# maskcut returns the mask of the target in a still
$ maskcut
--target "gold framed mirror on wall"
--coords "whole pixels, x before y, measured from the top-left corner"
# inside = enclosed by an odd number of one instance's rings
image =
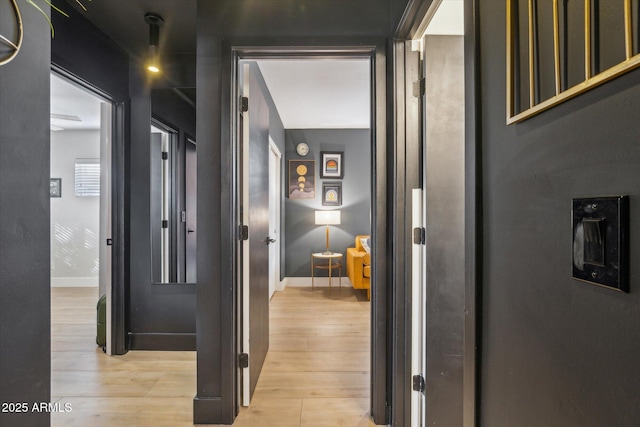
[[[601,2],[590,0],[555,0],[551,1],[523,0],[506,0],[506,11],[507,117],[507,124],[518,123],[624,74],[640,66],[639,41],[639,2],[635,0],[622,0],[614,2]]]

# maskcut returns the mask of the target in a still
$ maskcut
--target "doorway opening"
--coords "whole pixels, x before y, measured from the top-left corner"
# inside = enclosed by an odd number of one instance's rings
[[[112,246],[112,187],[112,103],[103,97],[55,72],[51,72],[51,119],[50,198],[52,322],[52,371],[54,376],[58,367],[64,365],[66,347],[64,343],[72,342],[93,352],[100,347],[108,354],[112,354],[111,326]],[[97,319],[96,306],[102,296],[101,319]]]
[[[341,256],[339,262],[342,286],[347,287],[352,298],[366,306],[366,340],[363,344],[366,354],[364,365],[370,365],[375,354],[370,342],[385,347],[385,340],[372,339],[373,334],[381,332],[371,327],[374,310],[370,307],[366,290],[353,292],[346,273],[347,248],[355,246],[356,236],[366,237],[376,247],[375,173],[377,138],[372,118],[376,118],[375,77],[375,53],[371,49],[358,52],[337,50],[328,55],[313,55],[308,52],[281,52],[274,54],[272,48],[268,54],[237,52],[235,59],[235,79],[233,99],[238,99],[237,121],[233,128],[238,156],[238,204],[236,221],[241,228],[243,241],[237,248],[237,274],[242,291],[238,295],[238,315],[239,331],[237,338],[240,361],[237,385],[239,403],[247,407],[256,389],[263,366],[270,367],[282,362],[266,358],[269,351],[269,300],[268,283],[260,285],[261,270],[268,271],[269,247],[273,240],[281,241],[280,288],[304,290],[310,298],[330,295],[335,302],[341,290],[336,286],[328,288],[328,280],[338,285],[336,277],[324,277],[318,287],[312,286],[312,253],[325,250],[325,226],[314,222],[315,211],[340,210],[342,220],[339,225],[331,225],[331,250]],[[329,105],[320,109],[331,112],[345,106],[347,113],[337,114],[342,119],[356,116],[365,117],[357,124],[337,124],[321,118],[324,114],[306,106],[314,104],[313,100],[286,95],[278,85],[300,92],[291,75],[285,76],[285,69],[306,68],[296,74],[328,97]],[[273,239],[268,217],[260,214],[261,209],[268,209],[268,193],[271,188],[268,171],[269,143],[270,138],[283,155],[279,162],[281,168],[280,203],[282,213],[280,239]],[[338,84],[324,67],[331,66],[345,67],[341,73],[357,71],[356,85],[364,88],[364,106],[359,109],[351,108],[356,100],[346,94],[354,88],[339,88],[341,95],[331,95],[326,88]],[[283,119],[287,102],[294,104],[293,112],[311,117],[309,126],[289,125],[289,116]],[[368,367],[365,371],[366,387],[365,404],[373,409],[374,393]],[[327,153],[336,156],[338,172],[323,163]],[[371,277],[372,302],[381,297],[375,292],[376,279]],[[329,185],[333,192],[331,197],[326,196]],[[348,377],[348,371],[337,375]],[[386,372],[378,372],[383,378]]]

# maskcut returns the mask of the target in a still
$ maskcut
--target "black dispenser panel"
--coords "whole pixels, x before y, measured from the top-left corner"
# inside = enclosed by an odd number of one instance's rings
[[[627,196],[573,199],[572,223],[573,227],[573,278],[590,283],[622,291],[628,292],[629,280],[628,266],[629,262],[628,254],[629,238],[629,204]]]

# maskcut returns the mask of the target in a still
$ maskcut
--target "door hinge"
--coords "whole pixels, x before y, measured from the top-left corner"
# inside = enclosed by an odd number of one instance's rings
[[[417,98],[424,96],[426,92],[426,80],[424,77],[413,83],[413,96]]]
[[[249,366],[249,355],[246,353],[240,353],[238,359],[239,367],[242,368],[248,368]]]
[[[424,377],[421,375],[414,375],[413,378],[413,390],[416,391],[423,393],[425,392],[425,388],[426,386]]]
[[[426,229],[423,227],[417,227],[413,229],[413,243],[418,245],[422,245],[426,244]]]
[[[247,112],[249,108],[249,101],[248,97],[241,97],[240,104],[240,111],[243,112]]]
[[[181,221],[182,223],[186,223],[186,211],[181,211]]]
[[[168,220],[162,220],[162,228],[165,229],[169,227],[168,222]]]
[[[163,151],[162,154],[162,160],[168,160],[168,152]]]
[[[107,246],[111,246],[113,245],[113,241],[112,238],[107,238],[106,240],[106,244]]]
[[[245,241],[249,239],[249,227],[246,225],[240,225],[239,236],[239,240]]]

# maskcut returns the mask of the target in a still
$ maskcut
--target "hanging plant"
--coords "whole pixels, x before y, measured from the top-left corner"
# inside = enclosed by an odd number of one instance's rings
[[[9,53],[4,57],[0,58],[0,66],[8,63],[16,57],[21,48],[23,40],[23,24],[19,6],[15,0],[10,0],[17,28],[16,41],[13,41],[6,37],[0,34],[0,43],[9,47]],[[45,11],[32,0],[23,0],[27,3],[35,8],[44,16],[48,23],[51,30],[51,37],[53,38],[55,34],[53,23]],[[43,0],[50,8],[66,17],[70,16],[63,10],[56,6],[49,0]],[[80,0],[75,0],[84,11],[88,11]]]
[[[54,36],[54,27],[51,20],[44,10],[40,7],[32,0],[24,0],[29,4],[36,8],[45,18],[50,26],[52,39]],[[57,12],[68,18],[70,16],[66,12],[54,5],[51,1],[47,0],[43,0],[44,2]],[[86,8],[80,0],[75,0],[86,13],[87,10]]]

